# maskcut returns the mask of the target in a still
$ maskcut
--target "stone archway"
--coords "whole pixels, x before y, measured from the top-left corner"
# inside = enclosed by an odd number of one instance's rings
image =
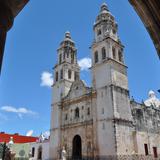
[[[82,157],[82,141],[80,136],[78,135],[77,135],[73,138],[72,145],[72,159],[77,160],[81,159]]]

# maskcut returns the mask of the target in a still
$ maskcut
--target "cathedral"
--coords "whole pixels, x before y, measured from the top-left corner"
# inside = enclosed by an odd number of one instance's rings
[[[51,108],[51,120],[49,154],[50,159],[56,160],[61,159],[61,151],[65,147],[67,159],[80,159],[129,160],[145,160],[160,159],[160,101],[156,97],[154,92],[150,91],[148,100],[138,104],[134,99],[130,97],[128,85],[127,67],[124,61],[124,47],[118,35],[118,26],[113,15],[109,11],[107,6],[105,3],[101,5],[100,11],[93,26],[94,34],[93,42],[91,46],[92,54],[91,53],[92,61],[91,71],[92,75],[92,84],[89,88],[80,78],[80,68],[77,62],[77,50],[74,42],[71,37],[70,33],[66,31],[64,39],[61,43],[57,51],[58,58],[57,63],[54,67],[54,73],[53,96]]]

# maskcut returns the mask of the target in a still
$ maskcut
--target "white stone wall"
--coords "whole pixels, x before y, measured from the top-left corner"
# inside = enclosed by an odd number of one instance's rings
[[[79,103],[67,106],[63,109],[62,116],[62,125],[73,124],[79,122],[83,122],[88,121],[92,119],[91,107],[91,103],[90,102],[86,103],[88,102],[81,102]],[[76,108],[79,108],[79,118],[75,118],[75,112]],[[89,116],[88,114],[88,107],[90,111],[90,112]],[[67,115],[67,120],[66,117],[66,113]]]
[[[134,128],[129,126],[127,125],[129,124],[124,124],[127,122],[118,122],[120,123],[115,125],[116,129],[116,136],[115,134],[116,138],[117,152],[118,155],[133,155],[134,153],[133,133]]]
[[[51,131],[50,138],[50,151],[49,151],[51,159],[52,158],[57,158],[57,152],[60,142],[60,132],[61,120],[60,122],[61,115],[61,111],[58,103],[56,104],[53,106],[52,105],[51,112],[51,124],[50,133]]]
[[[129,95],[128,91],[118,87],[113,87],[113,104],[115,116],[117,118],[123,119],[131,121],[133,121],[132,115],[131,113],[130,102],[129,97],[128,93]]]
[[[97,133],[98,141],[97,139],[98,143],[98,155],[101,156],[115,155],[116,154],[115,145],[115,140],[114,131],[113,124],[112,120],[101,120],[103,121],[98,121],[97,124]]]
[[[153,155],[153,147],[157,147],[157,152],[159,156],[160,154],[160,135],[158,134],[149,133],[145,132],[138,132],[138,130],[135,134],[134,140],[135,144],[135,153],[139,154],[140,155],[145,155],[144,143],[145,144],[149,145],[148,146],[148,150],[150,155]]]
[[[49,160],[49,141],[45,141],[47,142],[43,142],[39,143],[41,142],[36,142],[30,143],[30,153],[32,153],[32,148],[36,148],[35,149],[34,157],[30,157],[29,160],[37,160],[38,158],[38,150],[40,146],[42,149],[42,160]]]
[[[157,147],[158,154],[160,154],[160,136],[157,134],[149,134],[146,132],[142,133],[136,130],[136,126],[133,120],[129,96],[127,69],[124,63],[123,49],[124,47],[119,40],[117,32],[117,25],[112,15],[108,11],[107,7],[104,3],[101,8],[101,11],[94,25],[95,36],[95,40],[92,46],[92,88],[88,88],[79,80],[74,81],[73,76],[68,82],[68,69],[72,69],[72,75],[80,70],[77,65],[67,64],[63,65],[65,81],[58,81],[53,87],[53,103],[51,125],[50,150],[50,158],[58,159],[61,148],[65,145],[68,156],[72,156],[73,143],[72,145],[74,136],[79,135],[82,141],[82,156],[105,156],[103,157],[112,156],[127,157],[135,154],[144,155],[144,143],[148,143],[151,148],[150,153],[153,153],[152,147]],[[91,143],[91,155],[88,155],[87,147],[89,142]],[[102,48],[106,49],[106,55],[105,59],[102,58]],[[55,70],[59,72],[63,68],[61,63]],[[79,116],[75,118],[75,112],[76,108],[79,108]],[[96,64],[94,55],[98,51],[98,61]],[[90,108],[90,115],[87,114],[87,109]],[[113,53],[113,48],[115,48],[115,57]],[[106,20],[113,23],[109,25]],[[97,34],[99,30],[101,30],[101,34]]]

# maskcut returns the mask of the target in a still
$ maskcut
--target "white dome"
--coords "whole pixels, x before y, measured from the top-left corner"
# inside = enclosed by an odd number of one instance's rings
[[[151,90],[150,90],[148,94],[150,98],[155,97],[155,92]]]
[[[66,31],[65,34],[66,39],[67,38],[71,38],[71,35],[69,31]]]
[[[156,96],[155,92],[151,90],[150,90],[148,94],[149,98],[144,102],[146,106],[154,106],[158,108],[160,107],[160,101]]]
[[[101,9],[100,12],[103,13],[107,13],[108,11],[108,7],[106,3],[104,3],[101,5]]]

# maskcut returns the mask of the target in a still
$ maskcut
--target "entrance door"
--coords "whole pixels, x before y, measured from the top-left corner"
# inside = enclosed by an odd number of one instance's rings
[[[78,160],[82,158],[82,146],[81,137],[78,135],[77,135],[73,138],[72,147],[72,157],[74,160]]]

